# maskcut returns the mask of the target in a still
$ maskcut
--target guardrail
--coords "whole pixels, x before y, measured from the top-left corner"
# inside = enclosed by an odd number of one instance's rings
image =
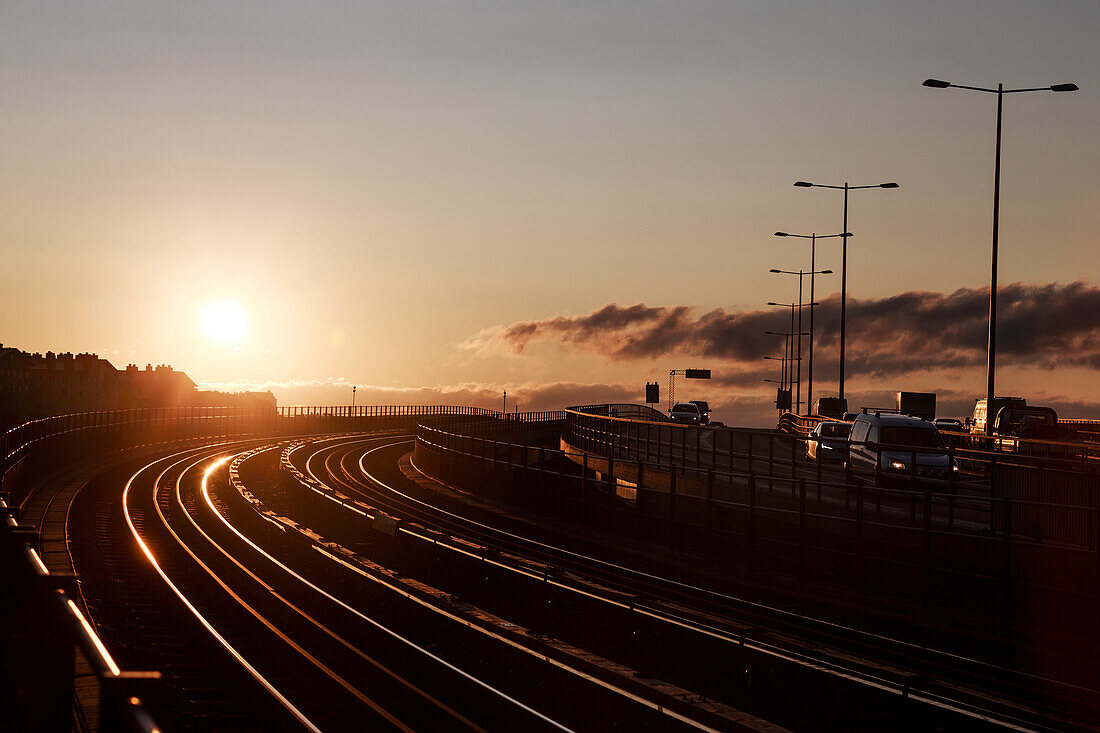
[[[818,416],[802,416],[788,412],[784,412],[780,417],[777,425],[777,429],[782,432],[794,435],[807,436],[819,423],[831,419]]]
[[[440,479],[497,499],[559,513],[586,526],[634,536],[638,541],[696,550],[758,570],[901,597],[922,605],[940,605],[1012,618],[1020,598],[1055,598],[1091,613],[1100,598],[1100,509],[1087,505],[1066,506],[963,491],[914,490],[845,481],[843,476],[787,461],[804,443],[793,436],[765,432],[709,430],[599,416],[568,410],[573,433],[565,437],[574,450],[522,444],[422,424],[418,427],[414,459],[418,468]],[[735,448],[714,462],[698,461],[699,444],[668,439],[671,434],[733,435]],[[594,438],[589,418],[624,427],[602,431],[622,438],[609,453],[592,453],[583,443]],[[1060,525],[1065,542],[1036,542],[1035,528]],[[1037,567],[1060,567],[1066,572],[1037,575],[1028,570]],[[700,455],[711,456],[710,446],[704,443]],[[680,448],[687,448],[687,462],[681,461]],[[751,440],[756,448],[752,454],[745,450]]]
[[[351,430],[382,424],[411,425],[420,419],[478,419],[491,418],[505,422],[558,413],[524,413],[507,415],[491,409],[445,405],[367,405],[363,406],[292,406],[275,408],[265,407],[166,407],[80,413],[49,417],[27,422],[0,433],[0,488],[18,500],[44,466],[29,466],[35,455],[51,454],[51,464],[56,454],[75,451],[109,451],[137,443],[223,436],[275,436]]]
[[[99,716],[93,725],[103,732],[153,733],[159,729],[142,702],[156,693],[161,680],[159,672],[121,670],[76,602],[75,576],[50,573],[36,549],[37,531],[19,526],[16,510],[0,499],[0,587],[6,590],[0,594],[0,715],[0,728],[15,730],[68,731],[74,730],[74,658],[79,649],[98,682]],[[24,592],[12,592],[12,588],[21,588]]]
[[[101,685],[99,730],[141,733],[157,729],[141,701],[147,698],[160,674],[120,670],[74,599],[74,577],[50,572],[34,549],[39,537],[35,528],[18,526],[18,505],[37,481],[63,463],[140,444],[193,439],[276,436],[358,430],[378,426],[410,426],[419,421],[478,421],[513,425],[552,416],[561,419],[561,413],[523,413],[504,416],[498,411],[472,407],[435,405],[417,406],[370,405],[263,408],[147,408],[62,415],[26,422],[0,434],[0,602],[0,730],[71,730],[73,726],[73,649],[81,650]]]
[[[731,428],[705,428],[661,422],[612,417],[589,407],[568,409],[564,437],[570,446],[582,451],[617,460],[642,461],[653,466],[675,464],[679,472],[701,474],[709,470],[751,471],[765,475],[807,476],[815,480],[844,485],[890,486],[911,491],[958,495],[961,490],[998,501],[1012,501],[1013,522],[1019,536],[1033,541],[1065,542],[1073,546],[1093,548],[1099,529],[1080,519],[1081,512],[1093,513],[1100,490],[1100,462],[1028,456],[949,446],[945,448],[878,444],[838,439],[825,441],[837,445],[835,460],[806,463],[803,459],[812,440],[800,434],[804,428],[823,419],[789,416],[788,424],[801,426],[795,433]],[[934,471],[924,467],[930,456],[944,457],[945,466],[959,465],[962,470],[951,470],[944,476],[930,476]],[[990,527],[1002,521],[1003,512],[990,509]],[[883,455],[896,456],[884,464]]]

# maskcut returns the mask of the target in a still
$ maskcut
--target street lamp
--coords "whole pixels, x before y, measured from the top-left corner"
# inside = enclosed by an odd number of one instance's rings
[[[796,387],[796,393],[795,410],[797,415],[801,401],[800,397],[801,377],[801,347],[802,335],[807,335],[802,330],[801,316],[802,308],[806,305],[810,305],[812,310],[812,306],[819,305],[816,303],[805,304],[801,302],[802,291],[800,278],[799,303],[787,303],[767,302],[766,305],[773,306],[787,307],[791,308],[791,333],[798,336],[797,355],[792,354],[790,361],[797,362],[797,377],[793,380]],[[798,311],[798,330],[794,331],[795,325],[794,312],[797,307]],[[794,350],[793,341],[792,343],[792,351]],[[767,358],[776,358],[774,357],[764,357]]]
[[[991,260],[991,271],[988,326],[987,359],[987,400],[986,404],[987,416],[985,430],[987,435],[992,434],[994,419],[996,340],[996,312],[1000,177],[1002,110],[1004,94],[1040,91],[1067,92],[1078,91],[1078,85],[1071,83],[1056,84],[1046,87],[1010,89],[1004,89],[1003,84],[999,83],[996,89],[961,85],[934,79],[926,79],[922,86],[941,89],[950,87],[997,94],[997,112],[992,235]]]
[[[784,351],[781,360],[781,371],[780,388],[782,389],[786,387],[788,360],[790,353],[790,334],[786,332],[781,332],[765,331],[766,335],[784,335]],[[766,357],[765,358],[774,359],[777,357]]]
[[[812,302],[815,298],[814,281],[816,274],[832,274],[832,270],[820,271],[815,271],[815,261],[816,239],[841,238],[844,242],[852,235],[846,231],[842,233],[830,235],[818,235],[814,232],[810,235],[792,234],[785,232],[775,232],[774,236],[785,237],[793,237],[811,240],[811,289],[810,298]],[[812,384],[814,316],[814,309],[811,305],[810,318],[809,377],[807,406],[812,409]],[[776,269],[772,272],[781,272]]]
[[[782,412],[782,408],[780,406],[779,396],[783,391],[785,386],[783,380],[777,380],[766,378],[764,378],[763,382],[770,383],[774,383],[779,385],[776,400],[776,407],[779,412]],[[787,394],[789,395],[789,391]]]
[[[838,385],[838,397],[843,398],[845,394],[844,389],[845,363],[846,321],[846,262],[847,240],[845,237],[842,248],[842,292],[841,315],[840,348],[840,367]],[[846,181],[843,186],[820,184],[803,181],[796,181],[793,186],[800,187],[814,187],[844,190],[843,209],[843,231],[848,233],[848,194],[850,190],[877,188],[891,189],[900,187],[896,182],[890,182],[872,185],[850,186]]]
[[[788,369],[789,363],[793,363],[792,359],[793,355],[793,348],[792,344],[794,332],[778,332],[766,330],[765,335],[779,335],[784,336],[785,340],[784,345],[784,353],[781,377],[782,381],[780,386],[788,386],[792,375]],[[765,358],[774,359],[777,357],[766,357]]]

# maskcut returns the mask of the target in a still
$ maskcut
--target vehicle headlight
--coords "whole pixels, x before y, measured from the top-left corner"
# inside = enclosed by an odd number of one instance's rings
[[[897,470],[906,470],[907,466],[906,463],[900,460],[892,460],[890,466],[891,468]]]
[[[960,470],[958,463],[952,462],[951,466],[951,470],[956,473]]]

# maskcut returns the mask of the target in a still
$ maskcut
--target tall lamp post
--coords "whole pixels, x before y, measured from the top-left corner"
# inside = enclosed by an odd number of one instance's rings
[[[766,383],[774,383],[780,385],[778,389],[782,391],[784,387],[783,381],[766,378],[763,381]],[[782,411],[779,405],[778,397],[777,395],[776,406],[777,410]]]
[[[806,305],[801,300],[801,277],[800,279],[799,303],[789,303],[767,302],[766,305],[771,306],[787,307],[791,308],[791,333],[798,336],[797,343],[797,354],[793,353],[789,361],[797,363],[797,375],[793,380],[796,390],[795,411],[798,415],[801,402],[800,394],[801,382],[801,348],[802,336],[807,334],[802,331],[801,314],[802,308]],[[798,330],[794,331],[795,325],[794,314],[796,308],[798,312]],[[795,348],[792,340],[792,351]],[[815,302],[807,305],[817,305]],[[777,357],[764,357],[768,359]]]
[[[809,304],[810,310],[810,330],[806,332],[798,332],[800,345],[802,335],[809,335],[808,376],[808,392],[806,404],[808,409],[812,409],[813,363],[813,345],[814,321],[813,317],[814,309],[818,304],[813,299],[813,283],[815,274],[832,274],[833,271],[828,269],[820,271],[789,271],[772,268],[770,273],[799,275],[799,300],[802,300],[802,276],[809,274],[811,278],[811,300]],[[799,316],[799,327],[801,330],[801,310]]]
[[[840,348],[840,365],[838,385],[838,396],[843,399],[845,395],[845,354],[846,332],[846,263],[847,241],[845,237],[842,248],[842,292],[841,315]],[[820,184],[803,181],[796,181],[793,186],[800,187],[814,187],[844,190],[843,207],[843,232],[848,232],[848,194],[849,190],[880,188],[890,189],[900,187],[896,182],[890,182],[873,185],[850,186],[846,181],[843,186]]]
[[[768,336],[783,336],[783,372],[781,376],[784,386],[790,386],[791,380],[791,376],[790,365],[794,363],[794,348],[791,344],[794,339],[794,331],[763,331]],[[764,359],[775,359],[775,357],[764,357]],[[806,333],[801,333],[801,336],[806,336]]]
[[[810,299],[812,303],[810,313],[809,367],[808,390],[807,406],[812,408],[812,395],[813,341],[815,296],[814,283],[816,274],[832,274],[832,270],[815,271],[815,262],[816,239],[832,238],[839,237],[845,240],[850,237],[850,233],[843,233],[831,235],[818,235],[814,233],[810,235],[791,234],[784,232],[775,232],[775,236],[811,239],[811,268],[809,272],[811,279]],[[793,272],[774,269],[770,272],[792,274]],[[801,290],[801,276],[800,278],[800,292]]]
[[[782,358],[781,388],[785,387],[788,374],[787,370],[788,366],[788,361],[791,355],[791,332],[779,332],[767,330],[765,332],[766,335],[779,335],[784,336],[784,354]],[[776,358],[774,357],[765,357],[768,358]]]
[[[985,431],[987,435],[992,434],[994,423],[996,338],[996,308],[998,253],[999,205],[1002,114],[1003,98],[1004,94],[1042,91],[1065,92],[1078,91],[1078,85],[1071,83],[1056,84],[1049,87],[1005,89],[1000,82],[996,89],[961,85],[934,79],[928,79],[923,82],[923,86],[937,89],[956,88],[997,94],[997,106],[993,212],[991,259],[991,271],[988,326],[987,359],[987,394]]]
[[[790,367],[793,363],[793,332],[779,332],[766,330],[765,335],[779,335],[784,337],[784,355],[780,360],[782,361],[780,389],[789,389],[792,378],[792,371]],[[766,356],[765,359],[777,359],[777,357]]]

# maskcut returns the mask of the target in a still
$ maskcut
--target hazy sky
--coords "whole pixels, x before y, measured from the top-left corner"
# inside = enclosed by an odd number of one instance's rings
[[[0,11],[0,342],[32,350],[94,351],[116,363],[171,363],[205,384],[299,384],[275,390],[283,403],[347,400],[346,388],[305,389],[326,383],[374,385],[360,396],[395,402],[448,395],[483,401],[505,389],[538,406],[575,398],[640,399],[641,384],[688,365],[710,366],[728,377],[705,388],[712,402],[756,408],[767,398],[757,370],[776,364],[687,339],[622,354],[596,331],[581,339],[559,329],[520,345],[501,336],[513,325],[587,316],[606,306],[686,307],[689,322],[719,309],[737,327],[760,329],[749,317],[767,301],[797,299],[796,280],[767,270],[809,268],[809,245],[772,236],[773,231],[836,233],[841,227],[840,193],[791,187],[794,180],[862,184],[897,181],[901,188],[851,194],[848,296],[865,301],[865,335],[893,296],[916,291],[942,296],[988,286],[995,96],[920,86],[928,76],[979,86],[1038,86],[1075,81],[1081,92],[1011,95],[1005,102],[1000,283],[1035,288],[1084,280],[1086,305],[1098,282],[1100,214],[1100,1],[964,2],[819,1],[570,3],[144,2],[1,2]],[[978,320],[967,334],[976,349],[925,369],[909,366],[854,378],[852,390],[939,389],[970,399],[984,392],[984,341]],[[999,383],[1011,391],[1100,406],[1100,362],[1056,363],[1022,349]],[[220,344],[201,328],[202,307],[221,298],[238,302],[249,318],[241,343]],[[1049,349],[1100,350],[1100,313],[1086,316]],[[821,341],[820,388],[835,378],[835,355]],[[839,244],[820,245],[817,265],[840,271]],[[840,289],[835,276],[818,280],[820,301]],[[1021,296],[1020,308],[1049,308],[1050,298]],[[760,353],[778,354],[781,344],[760,337]],[[606,338],[630,338],[637,323]],[[928,342],[930,359],[947,346]]]

